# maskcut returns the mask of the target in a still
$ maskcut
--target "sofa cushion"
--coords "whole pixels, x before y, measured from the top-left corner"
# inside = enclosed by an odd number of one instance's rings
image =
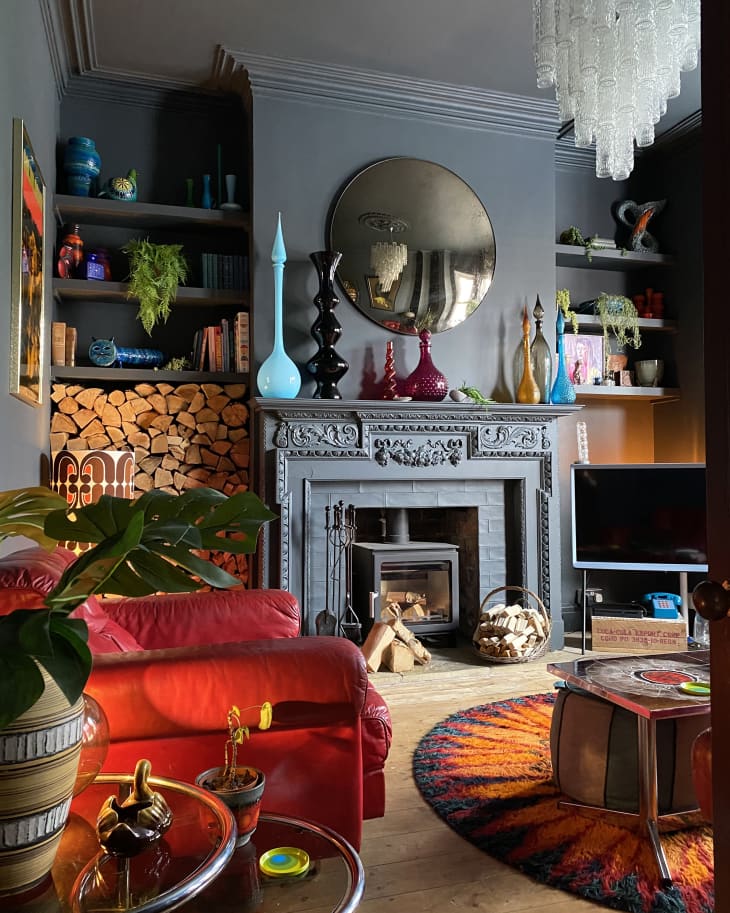
[[[73,553],[65,549],[58,548],[49,552],[37,546],[33,546],[12,553],[0,559],[0,588],[4,592],[0,613],[6,614],[17,608],[40,606],[38,595],[45,596],[57,583],[66,567],[75,559]]]
[[[291,593],[276,589],[230,589],[177,594],[160,594],[152,596],[104,601],[103,607],[107,614],[129,632],[147,649],[161,649],[208,644],[297,637],[300,630],[300,616],[298,602]]]
[[[92,596],[70,614],[70,618],[81,618],[86,622],[88,629],[88,645],[92,654],[119,653],[130,651],[140,651],[144,649],[132,635],[107,615],[96,598]]]
[[[75,559],[74,553],[60,547],[51,552],[35,546],[14,552],[0,559],[0,588],[3,597],[0,601],[0,614],[7,614],[16,609],[41,607],[45,596],[50,592],[59,580],[63,572]],[[86,621],[89,632],[88,645],[93,654],[142,650],[141,646],[133,636],[108,616],[95,597],[91,596],[69,615],[73,618],[80,618]]]

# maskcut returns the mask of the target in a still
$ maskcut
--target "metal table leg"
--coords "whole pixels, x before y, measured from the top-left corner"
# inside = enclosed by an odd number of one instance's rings
[[[661,841],[658,828],[658,790],[656,744],[656,721],[637,715],[638,737],[638,754],[640,801],[639,811],[640,821],[648,833],[660,873],[663,886],[667,887],[672,884],[672,878]]]

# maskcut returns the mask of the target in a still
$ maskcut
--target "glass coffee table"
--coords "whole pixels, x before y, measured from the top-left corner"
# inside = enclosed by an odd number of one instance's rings
[[[291,913],[315,907],[338,913],[351,913],[360,902],[364,888],[364,873],[358,854],[347,841],[330,829],[311,822],[273,814],[262,814],[251,841],[237,848],[234,819],[225,805],[211,793],[192,785],[159,777],[149,777],[150,787],[161,792],[173,812],[173,824],[158,842],[130,859],[113,858],[100,850],[95,829],[97,815],[105,798],[130,789],[133,777],[124,775],[100,775],[72,804],[71,811],[50,878],[25,894],[0,898],[0,911],[19,913],[155,913],[179,909],[192,913]],[[299,875],[270,876],[262,873],[258,864],[263,852],[281,847],[295,848],[308,854],[309,864]]]
[[[660,838],[659,825],[663,817],[668,817],[668,824],[699,823],[694,811],[661,817],[658,812],[657,767],[657,721],[688,716],[707,715],[709,724],[710,700],[709,694],[710,672],[710,651],[688,651],[679,653],[585,658],[576,661],[549,664],[546,669],[571,685],[634,713],[637,723],[638,765],[640,805],[638,815],[568,802],[560,803],[587,814],[593,814],[620,826],[626,826],[632,822],[649,837],[663,883],[671,884],[672,879]]]

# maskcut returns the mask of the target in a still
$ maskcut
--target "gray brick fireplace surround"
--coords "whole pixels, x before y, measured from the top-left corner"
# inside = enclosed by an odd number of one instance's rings
[[[494,588],[509,584],[525,586],[541,597],[552,617],[552,646],[562,646],[564,632],[561,614],[560,517],[557,483],[557,419],[580,407],[497,404],[487,407],[449,403],[253,399],[254,420],[254,476],[256,490],[280,519],[265,526],[253,571],[258,586],[286,588],[296,595],[302,607],[304,633],[315,634],[315,616],[325,607],[326,565],[325,507],[341,500],[358,510],[400,508],[432,517],[427,538],[454,542],[454,530],[462,530],[460,546],[460,622],[463,633],[472,633],[481,599]],[[433,528],[445,533],[433,536]]]

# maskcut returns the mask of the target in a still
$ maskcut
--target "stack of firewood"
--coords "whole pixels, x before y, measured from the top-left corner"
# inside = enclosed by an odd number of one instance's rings
[[[248,408],[240,400],[247,388],[242,384],[187,383],[175,386],[168,383],[140,383],[130,388],[106,391],[99,388],[55,383],[52,390],[51,450],[124,449],[134,450],[136,460],[135,489],[137,494],[154,488],[177,494],[193,487],[207,486],[231,494],[247,488],[249,459]]]
[[[549,634],[543,619],[535,609],[518,605],[509,605],[499,604],[482,611],[474,636],[474,641],[479,651],[488,658],[503,659],[516,659],[533,653],[544,645]]]
[[[108,389],[71,384],[55,383],[52,390],[51,451],[70,450],[132,450],[135,455],[135,497],[153,488],[177,495],[191,488],[206,486],[230,495],[247,489],[250,444],[248,430],[249,410],[242,400],[247,391],[245,384],[187,383],[176,385],[159,381]],[[244,581],[247,577],[248,561],[246,555],[236,556],[221,552],[204,554]]]
[[[432,660],[430,653],[394,612],[388,618],[384,611],[384,620],[375,621],[362,648],[368,671],[377,672],[382,665],[393,672],[403,672],[412,670],[415,664],[426,665]]]

